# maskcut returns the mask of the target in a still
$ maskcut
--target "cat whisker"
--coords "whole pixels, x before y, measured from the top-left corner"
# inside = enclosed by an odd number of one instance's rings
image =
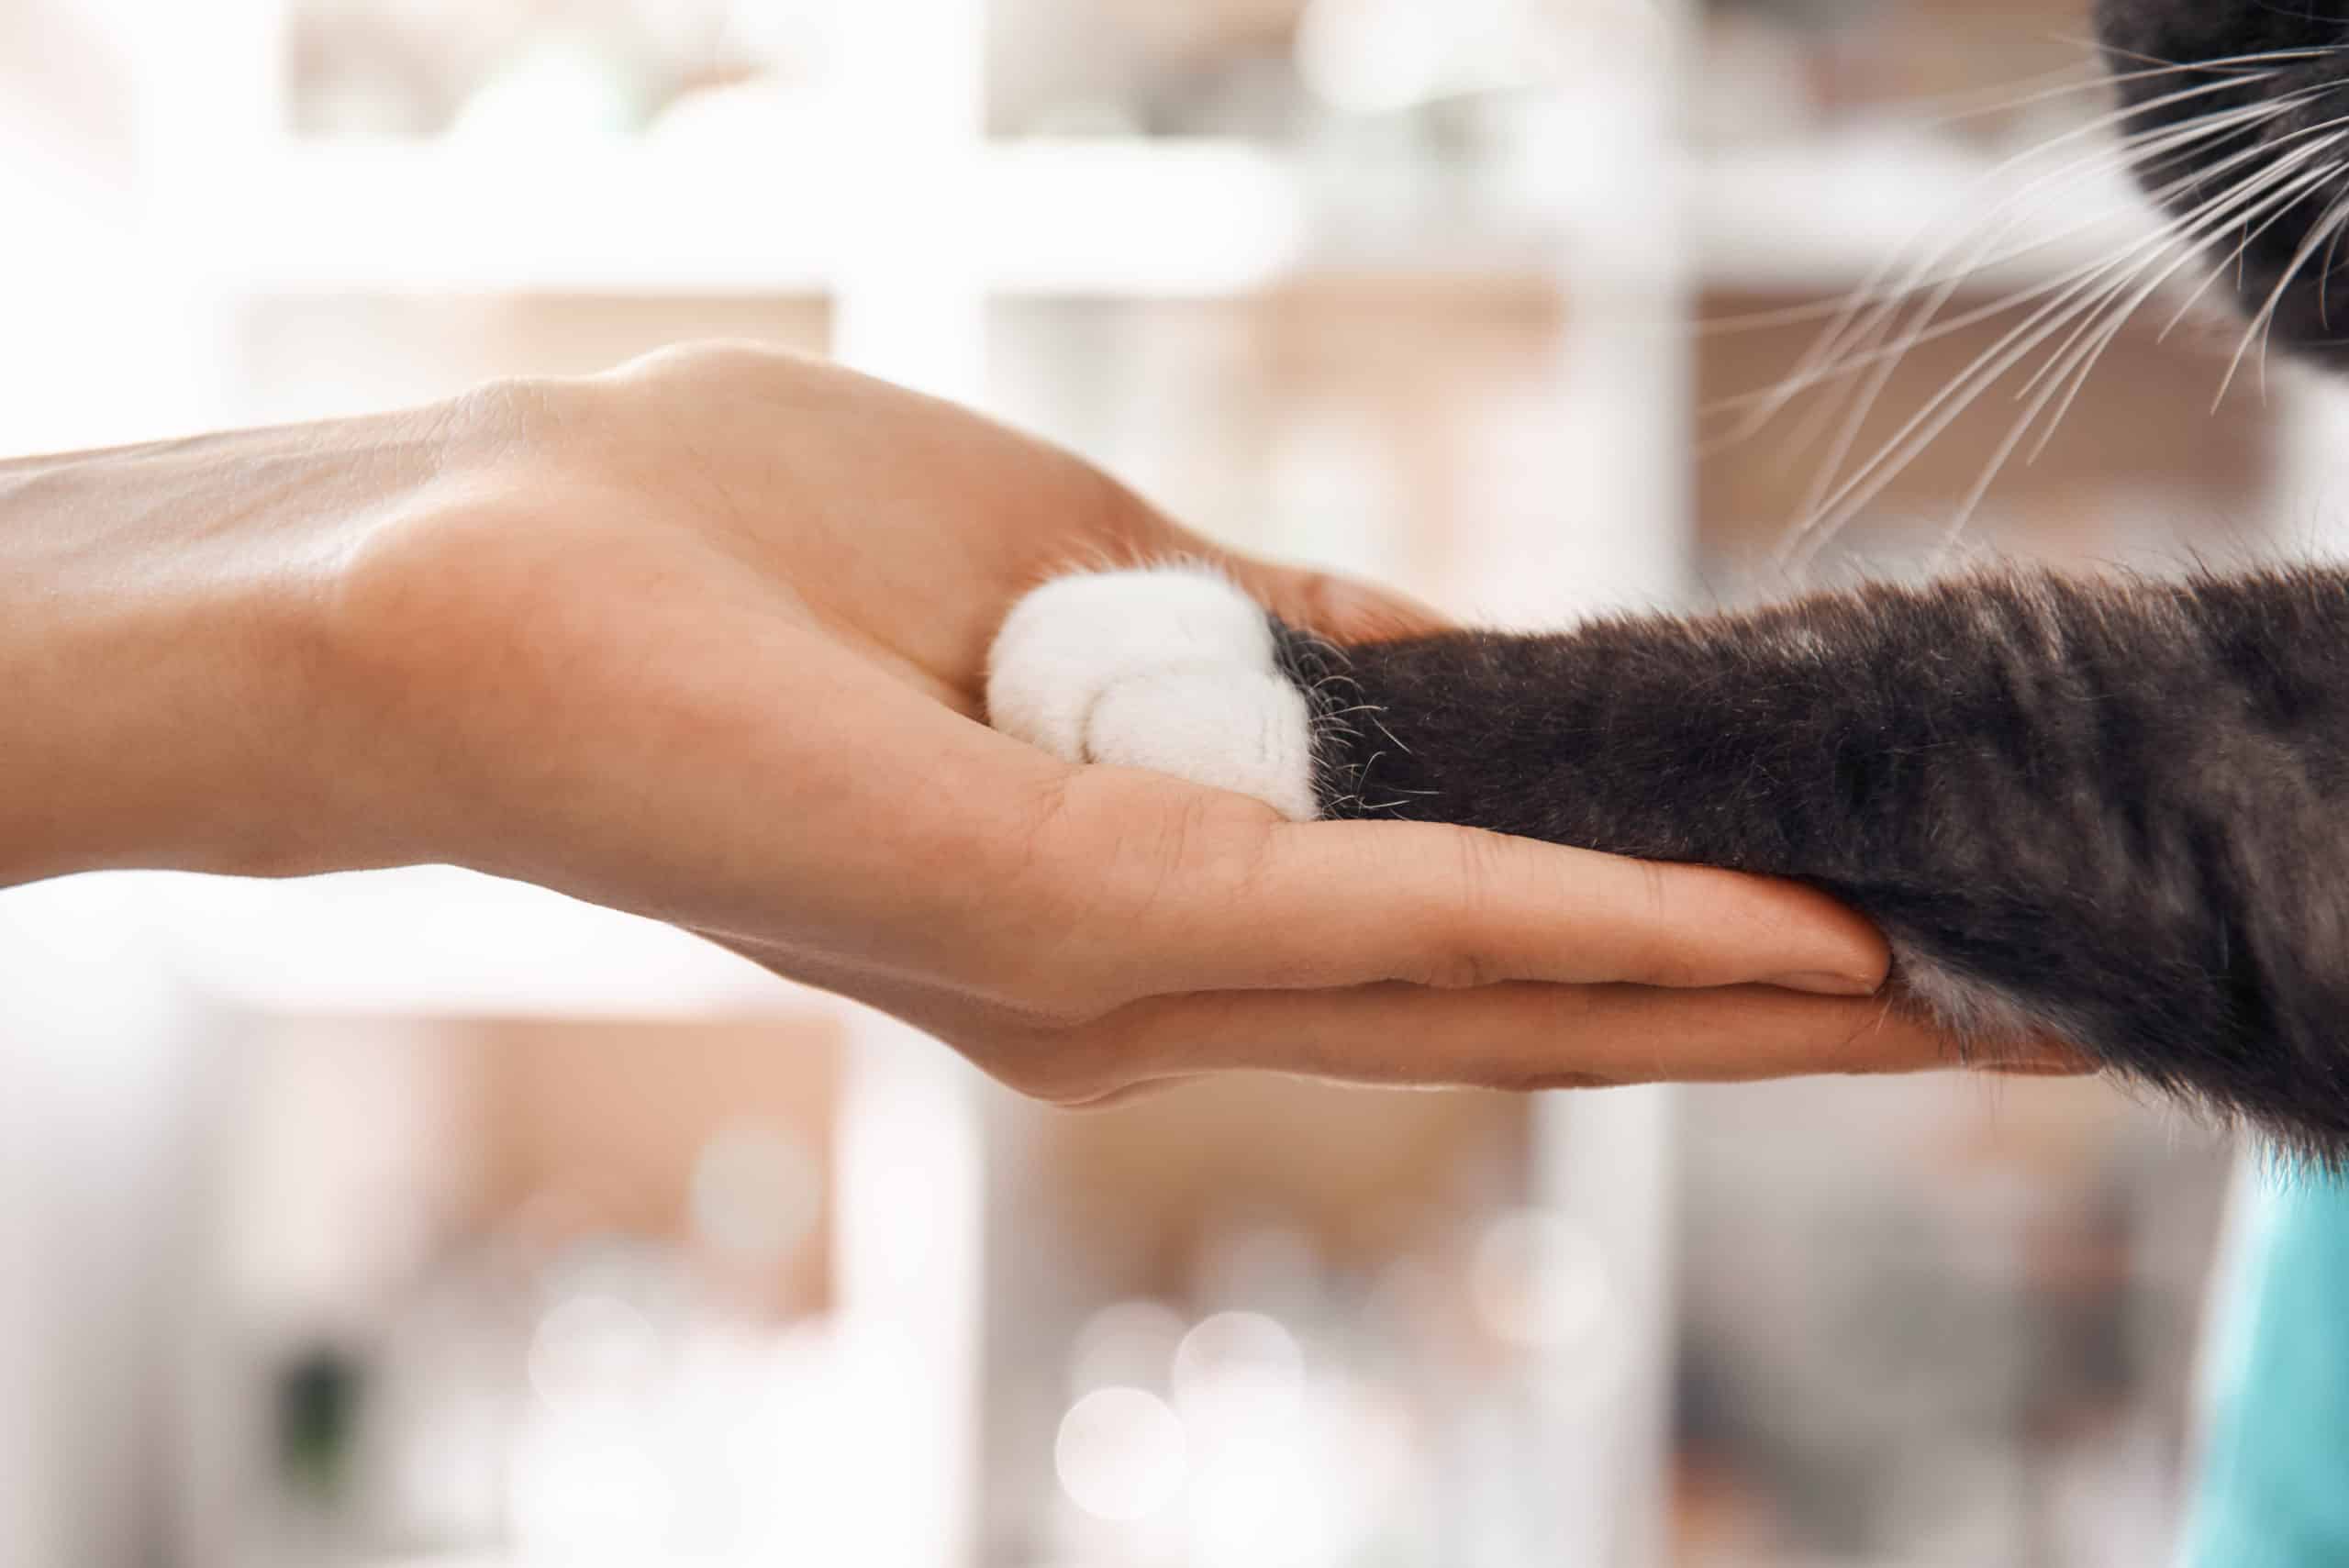
[[[2098,213],[1994,253],[1967,259],[1943,272],[1925,275],[1915,282],[1854,295],[1710,318],[1696,324],[1700,334],[1721,335],[1800,324],[1839,315],[1852,308],[1855,297],[1860,304],[1884,309],[1914,301],[1921,292],[1954,283],[1961,285],[1986,273],[1993,273],[2111,223],[2114,214]],[[1771,396],[1775,387],[1724,397],[1708,405],[1708,411],[1745,406]],[[2099,158],[2098,172],[2111,171],[2123,161],[2119,154],[2108,153]],[[2021,225],[2022,218],[2011,219],[1987,237],[1994,240]],[[1831,367],[1803,384],[1812,384],[1840,372]],[[1871,361],[1842,361],[1845,367]]]
[[[1721,440],[1725,445],[1757,435],[1803,388],[1849,373],[1849,368],[1835,370],[1836,357],[1848,344],[1877,342],[1932,271],[1967,239],[1963,234],[1933,250],[1914,266],[1896,288],[1880,294],[1883,280],[1896,263],[1887,261],[1860,289],[1834,307],[1836,318],[1783,381],[1756,399],[1753,412]],[[2201,117],[2185,127],[2165,128],[2132,146],[2128,140],[2040,175],[2010,194],[1990,210],[1993,217],[2051,184],[2139,161],[2150,150],[2166,153],[2262,123],[2289,111],[2302,95],[2297,95]],[[1976,232],[1974,252],[1943,278],[1943,291],[1915,319],[1925,328],[1957,287],[1980,270],[1982,254],[2020,223],[2011,219],[1986,235]],[[2048,143],[2000,167],[2009,171],[2058,143]],[[2160,104],[2190,97],[2209,90],[2206,86],[2154,102]],[[1818,431],[1808,424],[1796,447],[1807,444]],[[2115,117],[2108,117],[2094,128],[2102,129]],[[1880,297],[1873,309],[1866,307],[1871,296]],[[2194,178],[2207,178],[2213,171],[2204,171]]]
[[[2027,466],[2035,464],[2066,418],[2099,362],[2119,337],[2121,330],[2153,294],[2198,253],[2190,248],[2178,261],[2164,270],[2132,299],[2110,316],[2107,323],[2075,358],[2075,368],[2059,373],[2057,384],[2068,381],[2069,386],[2025,462]],[[2293,187],[2285,202],[2244,237],[2238,253],[2288,216],[2297,196],[2339,176],[2343,169],[2338,163],[2315,171]],[[2183,315],[2165,325],[2157,341],[2166,339]],[[2050,361],[2051,368],[2060,361],[2060,356]],[[2039,412],[2037,404],[2026,419]]]
[[[2317,300],[2320,324],[2329,334],[2332,329],[2329,301],[2331,280],[2337,271],[2340,243],[2344,236],[2344,227],[2336,225],[2328,244],[2317,273]]]
[[[2018,395],[2018,399],[2043,383],[2043,388],[2009,435],[1948,525],[1939,554],[1954,547],[2019,444],[2060,390],[2063,397],[2025,461],[2027,465],[2036,462],[2060,428],[2098,362],[2146,300],[2200,253],[2197,245],[2186,245],[2178,255],[2099,318],[2094,309]],[[2329,165],[2310,172],[2267,201],[2277,210],[2259,228],[2260,233],[2282,217],[2304,192],[2337,176],[2337,169]],[[2129,281],[2125,279],[2103,297],[2117,298]]]
[[[2100,148],[2087,157],[2049,171],[2007,196],[1990,211],[1992,217],[2034,194],[2049,183],[2102,172],[2125,163],[2149,150],[2168,151],[2286,112],[2288,99],[2277,99],[2200,117],[2184,127],[2165,127],[2143,134],[2144,140],[2124,135],[2118,148]],[[2205,83],[2131,109],[2117,110],[2008,159],[1976,179],[1976,187],[2004,178],[2054,150],[2112,128],[2132,115],[2189,100],[2221,90],[2222,85]],[[1898,252],[1882,263],[1856,290],[1836,301],[1808,307],[1820,314],[1854,315],[1873,299],[1898,299],[1918,286],[1919,280],[1973,231],[1970,218],[1967,229],[1915,265],[1898,286],[1887,290],[1883,280],[1899,265]],[[1921,232],[1929,233],[1943,221],[1937,220]]]
[[[1799,571],[1834,533],[1875,500],[1900,472],[2004,374],[2054,336],[2126,291],[2129,282],[2175,247],[2185,246],[2180,267],[2212,228],[2232,222],[2244,205],[2299,199],[2299,191],[2274,192],[2299,165],[2288,160],[2282,168],[2269,170],[2215,196],[2176,238],[2165,235],[2138,244],[2065,290],[2000,338],[1911,418],[1848,479],[1809,508],[1781,555],[1783,562]],[[2097,287],[2097,279],[2119,269],[2127,269],[2118,283]],[[2017,433],[1998,462],[2022,437]]]
[[[2251,245],[2290,215],[2298,197],[2339,176],[2342,168],[2337,161],[2324,164],[2289,183],[2280,194],[2282,199],[2265,201],[2251,209],[2230,214],[2227,222],[2242,222],[2245,233],[2228,258],[2213,268],[2210,276],[2180,306],[2155,339],[2165,341],[2210,286],[2232,265],[2239,270]],[[2322,157],[2331,148],[2306,149],[2279,160],[2274,172],[2280,174]],[[2349,116],[2310,128],[2310,134],[2349,124]],[[2182,261],[2161,274],[2164,281],[2184,266]],[[2040,378],[2036,376],[2021,390],[2027,394]],[[2050,361],[2050,368],[2063,358],[2060,354]],[[2261,219],[2262,209],[2273,208]],[[2187,259],[2197,253],[2189,249]]]
[[[2143,305],[2200,252],[2189,245],[2090,330],[2087,322],[2023,388],[2024,393],[2045,378],[2046,385],[2017,428],[2017,436],[2027,431],[2060,388],[2062,397],[2026,459],[2026,467],[2037,462],[2064,422],[2099,361]],[[2328,162],[2286,186],[2267,202],[2275,210],[2245,236],[2243,248],[2288,215],[2302,195],[2339,177],[2341,164]],[[1954,520],[1950,534],[1951,543],[1967,523],[2014,449],[2011,442],[2004,446]]]
[[[2331,210],[2331,217],[2319,217],[2319,231],[2324,238],[2324,249],[2328,256],[2337,246],[2345,225],[2349,225],[2349,195],[2344,195]],[[2269,320],[2262,329],[2260,350],[2260,384],[2263,402],[2266,396],[2268,361],[2272,347],[2275,312],[2271,309]],[[2330,271],[2320,271],[2317,281],[2320,314],[2326,312],[2325,300],[2330,280]],[[2336,169],[2336,174],[2349,170],[2349,163]]]
[[[2133,61],[2155,69],[2145,73],[2153,76],[2170,72],[2230,70],[2252,63],[2289,62],[2322,59],[2339,52],[2331,47],[2302,47],[2218,57],[2199,61],[2179,61],[2121,48],[2095,39],[2062,39],[2117,59]],[[2130,73],[2114,76],[2115,81],[2126,82],[2136,79]]]
[[[2228,265],[2233,266],[2238,290],[2242,286],[2246,256],[2251,245],[2292,210],[2288,206],[2263,222],[2255,231],[2247,228],[2243,239],[2232,254],[2180,306],[2178,310],[2165,326],[2156,340],[2165,340],[2184,320],[2211,286],[2225,274]],[[2349,128],[2349,116],[2343,116],[2311,129],[2319,130],[2335,128]],[[2338,174],[2343,171],[2337,165],[2330,173]]]
[[[2229,366],[2212,406],[2221,406],[2252,348],[2270,331],[2275,317],[2295,276],[2327,241],[2332,231],[2349,214],[2349,195],[2343,195],[2328,206],[2283,272],[2260,311],[2254,317]],[[2262,357],[2262,373],[2264,378],[2266,358]]]
[[[1840,490],[1834,490],[1837,473],[1841,473],[1867,419],[1880,402],[1897,365],[1925,333],[1914,329],[1883,357],[1863,393],[1849,406],[1834,442],[1821,462],[1797,515],[1806,519],[1795,538],[1817,531],[1821,544],[1842,525],[1839,521],[1822,529],[1820,521],[1835,508],[1853,487],[1886,459],[1881,451]],[[2088,263],[2018,296],[2014,309],[2044,300],[2021,325],[2000,339],[1999,347],[2012,341],[2052,312],[2060,312],[2053,329],[2059,329],[2073,313],[2065,308],[2073,296],[2127,259],[2126,252],[2121,260]],[[1930,303],[1920,315],[1926,321],[1942,308],[1946,294]],[[1956,384],[1963,385],[1983,361],[1977,359]],[[1916,454],[1911,450],[1898,461],[1902,468]],[[1897,468],[1884,475],[1887,483]]]
[[[1954,288],[1945,288],[1913,317],[1920,324],[1884,353],[1872,352],[1845,361],[1848,365],[1896,357],[1909,347],[1948,333],[1943,328],[1954,329],[1957,322],[1935,324],[1934,319]],[[2090,262],[2043,284],[2018,292],[1958,319],[1987,317],[2106,269],[2110,262]],[[2158,194],[2164,197],[2179,194],[2197,181],[2220,176],[2244,163],[2271,154],[2276,144],[2235,153],[2191,179],[2178,181]],[[2219,192],[2204,208],[2188,216],[2190,222],[2202,212],[2239,198],[2257,195],[2256,182],[2249,186],[2230,186]],[[1832,369],[1812,379],[1829,379],[1847,372]],[[2294,135],[2314,135],[2328,128],[2319,127]],[[1880,329],[1871,335],[1880,339]]]
[[[2276,187],[2292,169],[2322,157],[2328,150],[2320,146],[2283,159],[2260,180],[2250,182],[2234,191],[2236,211],[2215,212],[2217,202],[2205,206],[2199,224],[2189,219],[2179,237],[2195,242],[2182,245],[2177,255],[2099,324],[2094,316],[2082,322],[2016,394],[2018,401],[2045,383],[2070,384],[2071,391],[2029,461],[2035,461],[2085,382],[2087,373],[2143,303],[2200,254],[2201,235],[2197,231],[2242,221],[2246,231],[2234,254],[2237,259],[2256,239],[2288,217],[2300,197],[2338,176],[2340,165],[2331,162]],[[2114,299],[2127,290],[2129,280],[2124,278],[2102,296]],[[2165,338],[2193,302],[2192,297],[2161,334]],[[2139,276],[2153,270],[2158,252],[2135,271]],[[2224,262],[2211,275],[2223,276]]]
[[[1961,284],[2058,246],[2110,222],[2113,215],[2099,213],[2066,225],[1996,253],[1968,258],[1944,272],[1924,275],[1911,283],[1797,306],[1709,318],[1698,324],[1700,332],[1723,334],[1791,325],[1845,313],[1858,304],[1887,309],[1912,301],[1923,291],[1951,283]],[[1772,396],[1775,387],[1725,397],[1708,406],[1708,411],[1744,406]],[[2083,167],[2083,174],[2110,172],[2126,161],[2124,152],[2109,150],[2094,159],[2094,168]],[[1993,241],[2022,225],[2022,218],[2012,218],[1987,237]],[[1801,384],[1808,385],[1843,373],[1832,366]],[[1845,361],[1840,364],[1852,368],[1873,360]]]
[[[2151,152],[2166,153],[2283,113],[2299,94],[2199,117],[2184,126],[2154,128],[2143,133],[2122,133],[2117,147],[2099,148],[2088,156],[2047,172],[2003,198],[1990,212],[1993,216],[2065,177],[2095,173]],[[2121,126],[2131,117],[2237,87],[2237,83],[2201,83],[2135,106],[2116,109],[2004,160],[1976,179],[1976,187],[2004,178],[2048,153]],[[1913,268],[1903,288],[1913,287],[1919,273],[1926,272],[1965,237],[1962,233]],[[1896,258],[1887,260],[1847,301],[1865,299],[1898,262]]]
[[[2116,86],[2189,74],[2227,76],[2239,85],[2280,74],[2280,65],[2322,57],[2323,50],[2293,50],[2234,57],[2230,61],[2165,63],[2129,72],[2105,72],[2087,61],[2017,82],[1914,103],[1920,113],[1913,123],[1925,128],[2003,114],[2085,92],[2106,92]],[[2100,47],[2080,39],[2057,39],[2093,50]]]
[[[1887,359],[1896,359],[1919,347],[2002,315],[2085,274],[2102,270],[2106,261],[2085,262],[2052,279],[2042,280],[1953,317],[1938,318],[1938,308],[1919,314],[1928,321],[1895,341],[1853,354],[1805,374],[1791,373],[1770,388],[1724,397],[1707,405],[1704,413],[1722,412],[1838,380]],[[2088,220],[2026,246],[2018,247],[1983,264],[1987,268],[2039,250],[2085,230],[2100,220]],[[1965,266],[1943,276],[1939,283],[1961,284],[1976,275],[1976,270]],[[2266,153],[2265,149],[2238,155],[2229,162],[2245,161]]]

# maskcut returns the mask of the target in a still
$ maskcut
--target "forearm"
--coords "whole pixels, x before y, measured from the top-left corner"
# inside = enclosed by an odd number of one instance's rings
[[[1522,836],[1846,884],[1881,883],[1954,833],[1978,842],[2021,817],[2084,835],[2110,811],[2132,809],[2125,780],[2179,751],[2164,735],[2173,704],[2210,684],[2209,656],[2159,590],[1988,577],[1916,592],[1888,588],[1826,595],[1742,615],[1612,618],[1557,635],[1462,634],[1344,650],[1341,704],[1361,703],[1361,715],[1341,715],[1322,756],[1355,777],[1342,816],[1460,816]],[[2104,787],[2044,790],[2047,782],[2087,779]]]
[[[146,867],[285,875],[379,859],[352,832],[363,817],[329,751],[354,743],[348,727],[334,724],[332,607],[338,553],[349,548],[353,513],[369,503],[346,459],[320,459],[315,432],[260,431],[0,464],[0,885],[95,868]]]
[[[1614,622],[1545,639],[1457,638],[1348,650],[1347,702],[1362,704],[1321,759],[1344,814],[1454,820],[1591,849],[1790,876],[1811,883],[1870,916],[1892,939],[1911,997],[1988,1040],[2018,1028],[2054,1031],[2136,1076],[2224,1103],[2313,1146],[2349,1147],[2349,580],[2334,572],[2167,584],[2005,577],[1819,597],[1751,616]]]
[[[1774,873],[1863,883],[1959,832],[1987,841],[2004,821],[2102,838],[2119,817],[2158,818],[2192,810],[2218,765],[2291,764],[2311,784],[2349,784],[2349,576],[2314,572],[2175,584],[2019,575],[1819,595],[1751,614],[1608,620],[1553,637],[1463,633],[1343,651],[1340,706],[1362,705],[1332,729],[1322,756],[1361,774],[1364,799],[1343,815],[1464,814],[1529,837],[1630,840],[1652,859],[1732,859]]]

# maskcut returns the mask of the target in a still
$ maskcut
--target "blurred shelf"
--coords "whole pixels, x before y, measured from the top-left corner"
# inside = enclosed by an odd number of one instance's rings
[[[629,295],[831,295],[855,286],[871,273],[861,256],[894,234],[969,236],[967,252],[925,263],[986,295],[1009,297],[1227,298],[1323,276],[1547,282],[1542,234],[1442,214],[1370,245],[1321,233],[1313,179],[1284,154],[1241,141],[1105,140],[988,144],[941,187],[896,195],[951,210],[910,217],[887,208],[892,191],[836,161],[703,157],[680,145],[620,143],[589,157],[489,156],[450,144],[283,144],[206,197],[182,226],[204,275],[231,294],[438,293]],[[1685,171],[1697,272],[1710,286],[1763,290],[1848,286],[1933,238],[2005,228],[2001,251],[2041,238],[2038,249],[1983,271],[1984,283],[2030,282],[2113,257],[2156,232],[2151,215],[2117,172],[2065,181],[1928,138],[1877,133],[1697,157]],[[1603,214],[1579,228],[1604,235]]]
[[[819,171],[771,168],[747,186],[739,173],[627,145],[587,158],[484,157],[453,146],[325,144],[279,148],[205,195],[194,261],[209,279],[232,290],[262,293],[409,292],[817,292],[826,287],[834,267],[841,193]]]
[[[2029,253],[1983,267],[1974,277],[1979,284],[2016,286],[2116,259],[2161,232],[2150,207],[2119,171],[2100,160],[2073,178],[2051,174],[2063,160],[2005,160],[1941,139],[1891,132],[1871,132],[1706,156],[1694,162],[1687,178],[1687,206],[1702,277],[1712,286],[1763,291],[1848,287],[1889,265],[1904,266],[1941,243],[1954,243],[1954,260],[1976,250],[1986,258],[2032,246]]]
[[[1291,176],[1277,158],[1237,142],[1104,142],[991,147],[948,190],[890,191],[835,160],[707,159],[674,146],[621,143],[596,155],[552,160],[476,154],[451,144],[282,146],[206,196],[186,223],[208,278],[236,293],[429,292],[646,295],[829,293],[855,283],[860,235],[936,232],[938,223],[887,211],[891,199],[956,205],[974,248],[941,268],[995,294],[1218,295],[1251,290],[1291,268],[1303,241],[1301,208]]]

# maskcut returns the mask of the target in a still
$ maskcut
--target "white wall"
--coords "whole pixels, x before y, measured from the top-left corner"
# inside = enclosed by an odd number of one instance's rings
[[[99,1567],[156,1560],[168,1526],[161,1515],[173,1440],[173,1340],[189,1262],[199,1049],[195,1013],[172,990],[140,917],[139,877],[84,878],[0,893],[0,1562]]]

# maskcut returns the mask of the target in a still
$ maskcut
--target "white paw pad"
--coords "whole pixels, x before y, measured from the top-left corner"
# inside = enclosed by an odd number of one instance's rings
[[[1264,611],[1221,576],[1198,567],[1160,567],[1066,577],[1046,584],[1019,601],[997,635],[990,657],[987,702],[993,727],[1068,761],[1147,769],[1254,797],[1297,821],[1315,817],[1310,710],[1305,696],[1279,670],[1272,626]]]

